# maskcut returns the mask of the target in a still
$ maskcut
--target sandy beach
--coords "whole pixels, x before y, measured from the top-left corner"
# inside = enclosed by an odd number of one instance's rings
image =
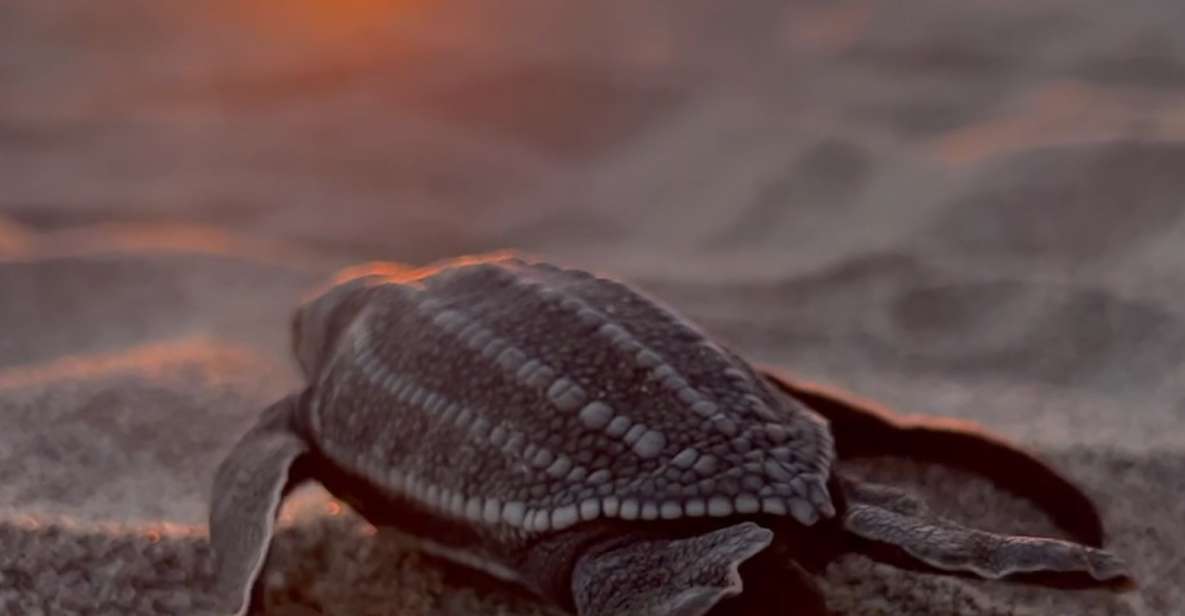
[[[205,521],[212,470],[263,407],[301,384],[289,351],[289,316],[301,297],[341,266],[373,259],[422,264],[457,255],[510,249],[617,277],[663,299],[750,358],[907,412],[971,419],[1035,452],[1085,488],[1104,515],[1109,548],[1128,561],[1140,585],[1135,591],[1067,590],[902,571],[854,553],[831,564],[820,578],[830,608],[840,615],[1185,615],[1185,40],[1185,5],[1167,0],[982,2],[599,2],[291,2],[29,1],[0,5],[0,614],[198,614],[204,609],[211,563]],[[558,615],[523,593],[420,554],[398,538],[378,533],[315,486],[296,493],[285,508],[264,581],[269,615]],[[844,463],[849,471],[911,487],[951,518],[992,530],[1062,536],[1036,508],[965,472],[888,458]]]

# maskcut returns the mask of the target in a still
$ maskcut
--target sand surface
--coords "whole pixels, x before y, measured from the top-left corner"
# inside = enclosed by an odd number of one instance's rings
[[[622,277],[663,298],[751,357],[910,411],[973,419],[1040,453],[1095,496],[1109,530],[1109,546],[1129,561],[1142,586],[1133,593],[1070,591],[903,572],[854,554],[831,565],[822,580],[830,605],[842,614],[1103,614],[1153,616],[1185,614],[1185,73],[1185,4],[1170,0],[806,2],[369,2],[107,2],[0,2],[0,614],[187,614],[201,611],[210,564],[203,513],[213,468],[258,410],[299,383],[288,353],[288,316],[303,292],[341,265],[372,258],[417,263],[508,247]],[[279,614],[541,614],[531,598],[448,567],[366,527],[319,492],[306,490],[285,513],[266,581],[271,612]],[[1057,534],[1037,510],[955,470],[880,460],[862,471],[917,488],[951,516],[987,529]]]

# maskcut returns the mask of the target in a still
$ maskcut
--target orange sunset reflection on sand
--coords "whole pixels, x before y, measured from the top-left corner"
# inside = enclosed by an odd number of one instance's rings
[[[293,43],[305,43],[317,45],[334,45],[359,43],[358,37],[374,34],[388,26],[413,17],[425,4],[417,1],[346,0],[337,1],[319,0],[298,0],[282,3],[275,3],[250,0],[242,3],[228,3],[219,10],[222,16],[241,22],[264,36]]]
[[[1035,89],[1011,104],[1011,111],[948,133],[935,140],[932,147],[938,158],[950,164],[964,165],[996,155],[1047,146],[1101,142],[1151,134],[1185,138],[1185,125],[1182,121],[1182,102],[1177,94],[1117,93],[1076,81],[1056,81]]]

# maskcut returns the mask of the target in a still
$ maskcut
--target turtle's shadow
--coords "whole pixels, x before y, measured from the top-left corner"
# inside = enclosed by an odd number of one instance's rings
[[[547,606],[523,589],[476,571],[419,552],[404,538],[395,533],[378,532],[350,510],[333,508],[334,515],[318,515],[281,528],[273,539],[267,565],[257,590],[264,614],[307,614],[375,616],[393,614],[453,615],[491,613],[519,616],[559,616],[564,613]]]

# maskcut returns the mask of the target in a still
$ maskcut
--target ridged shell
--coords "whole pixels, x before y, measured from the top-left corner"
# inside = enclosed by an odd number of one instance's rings
[[[361,310],[340,332],[328,332],[332,360],[322,363],[311,421],[318,446],[337,464],[363,476],[382,489],[417,502],[426,509],[468,524],[534,533],[557,530],[600,517],[647,520],[756,513],[790,514],[805,524],[834,513],[825,485],[835,453],[825,421],[796,402],[774,394],[749,366],[678,314],[622,284],[582,272],[509,258],[458,263],[409,275],[371,276],[365,284],[340,287]],[[342,302],[342,293],[329,292],[315,302]]]

